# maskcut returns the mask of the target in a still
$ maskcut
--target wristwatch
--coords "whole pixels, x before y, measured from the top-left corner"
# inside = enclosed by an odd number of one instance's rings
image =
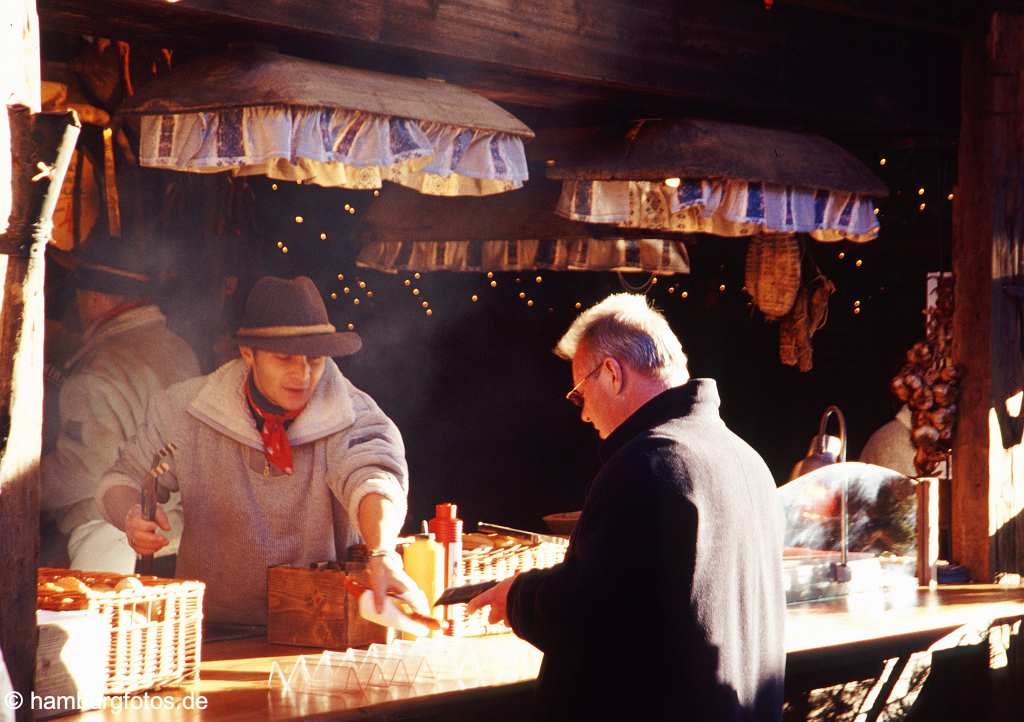
[[[401,560],[401,557],[394,548],[382,547],[371,549],[367,553],[367,558],[370,559],[378,557],[394,557]]]

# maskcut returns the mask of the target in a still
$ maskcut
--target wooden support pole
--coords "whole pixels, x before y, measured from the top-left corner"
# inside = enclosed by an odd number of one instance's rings
[[[37,484],[11,478],[8,484],[6,458],[0,462],[0,588],[3,600],[0,604],[0,647],[15,691],[25,696],[30,690],[34,674],[36,629],[33,609],[27,607],[28,584],[34,584],[36,537],[20,538],[16,535],[22,530],[22,515],[29,509],[37,508]],[[38,21],[35,0],[9,0],[0,4],[0,90],[7,104],[19,103],[38,112],[40,101],[40,55]],[[20,223],[25,214],[25,204],[15,205],[15,196],[24,185],[14,182],[21,169],[15,163],[15,156],[27,151],[30,132],[28,112],[9,114],[5,105],[0,107],[0,235],[7,234],[11,222]],[[4,405],[0,418],[9,419],[10,390],[13,370],[8,353],[8,339],[0,339],[4,362],[0,367],[0,404]],[[0,328],[6,327],[10,318],[21,313],[18,309],[8,307],[8,298],[6,292],[0,300]],[[21,271],[9,271],[7,255],[0,254],[0,288],[5,289],[9,278]],[[9,423],[4,423],[0,451],[5,451],[11,441],[8,431]],[[32,719],[32,711],[23,707],[15,714],[18,720]]]
[[[975,581],[989,581],[997,572],[1024,572],[1024,448],[1021,444],[1022,418],[1012,399],[1024,389],[1024,343],[1022,339],[1024,308],[1006,289],[1019,283],[1024,275],[1024,15],[997,11],[969,33],[965,41],[962,70],[962,113],[957,196],[954,221],[953,266],[956,279],[954,323],[954,356],[965,369],[953,455],[951,556],[968,567]]]
[[[45,246],[51,235],[53,210],[81,127],[74,112],[32,115],[26,106],[9,106],[8,113],[11,136],[13,208],[6,233],[0,237],[0,251],[6,258],[0,326],[0,523],[0,587],[3,591],[3,602],[0,606],[0,644],[14,689],[29,700],[34,678],[36,650],[36,573],[39,539],[39,464],[42,434]],[[32,719],[32,709],[23,706],[17,713],[17,719]]]
[[[939,478],[925,477],[918,480],[916,488],[916,498],[917,502],[916,515],[917,577],[920,586],[934,586],[937,581],[936,574],[936,564],[939,558]]]

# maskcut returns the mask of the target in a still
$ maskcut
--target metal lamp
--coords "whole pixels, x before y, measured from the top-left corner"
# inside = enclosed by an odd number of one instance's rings
[[[846,462],[847,448],[846,421],[842,412],[836,405],[829,405],[822,414],[817,435],[813,437],[806,456],[795,464],[790,476],[790,481],[828,465]],[[848,557],[848,511],[847,507],[848,487],[848,479],[844,473],[841,486],[840,533],[840,563],[832,570],[835,581],[849,581],[850,575],[847,565]],[[839,430],[838,437],[826,433],[829,419],[833,415],[837,418]]]
[[[790,476],[790,481],[822,467],[839,462],[845,462],[847,450],[845,417],[838,407],[834,405],[829,405],[821,416],[818,433],[813,437],[805,457],[795,465]],[[833,414],[837,417],[840,436],[836,437],[826,433],[828,421]]]

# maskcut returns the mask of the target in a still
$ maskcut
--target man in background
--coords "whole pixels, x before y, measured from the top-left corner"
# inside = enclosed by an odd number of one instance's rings
[[[54,518],[60,532],[68,536],[67,549],[71,569],[133,573],[137,554],[128,544],[125,533],[103,519],[96,506],[95,495],[101,475],[116,461],[120,445],[135,434],[152,396],[172,384],[199,374],[198,362],[190,346],[168,329],[165,316],[148,298],[153,288],[140,248],[104,234],[91,237],[80,254],[70,260],[75,268],[70,281],[75,285],[75,301],[83,330],[82,345],[64,365],[59,393],[59,430],[54,448],[42,458],[41,507]],[[161,555],[175,554],[180,533],[180,515],[175,497],[169,504],[169,517],[173,519],[172,544],[164,548]]]
[[[914,465],[915,449],[911,439],[912,417],[910,409],[904,404],[893,419],[877,429],[869,438],[859,458],[860,462],[873,464],[895,470],[908,477],[916,477],[918,473]]]
[[[600,451],[603,466],[592,481],[564,562],[551,568],[526,572],[504,581],[471,601],[470,611],[491,605],[490,621],[507,620],[515,633],[545,652],[539,680],[541,703],[546,720],[630,720],[775,721],[781,718],[785,658],[783,632],[785,604],[782,571],[783,517],[773,478],[759,454],[727,428],[719,415],[719,396],[713,379],[690,379],[682,347],[663,316],[638,295],[617,294],[581,314],[556,347],[556,353],[571,362],[574,385],[566,398],[581,408],[581,418],[594,426],[603,441]]]

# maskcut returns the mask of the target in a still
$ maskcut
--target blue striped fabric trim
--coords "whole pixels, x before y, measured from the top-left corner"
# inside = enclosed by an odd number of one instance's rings
[[[764,190],[759,183],[747,183],[747,207],[746,220],[758,223],[764,223]]]
[[[623,183],[588,180],[571,181],[565,188],[559,202],[559,213],[582,222],[619,224],[628,227],[660,229],[687,232],[708,232],[727,236],[746,235],[753,231],[784,233],[798,232],[809,233],[818,240],[832,241],[844,238],[861,242],[877,237],[879,225],[872,212],[876,204],[871,197],[844,192],[768,184],[758,181],[689,178],[681,181],[679,188],[671,189],[657,181]],[[669,218],[664,217],[665,203],[670,203]],[[639,193],[639,204],[630,194]]]
[[[346,129],[338,145],[338,152],[343,156],[348,156],[359,133],[367,122],[368,118],[365,114],[359,114]]]
[[[393,157],[401,157],[419,149],[418,146],[414,140],[408,126],[409,121],[398,118],[392,118],[389,123],[389,149]]]
[[[825,215],[830,195],[829,191],[823,190],[819,190],[815,192],[814,209],[814,224],[816,228],[823,228],[825,220]]]
[[[507,165],[501,155],[497,135],[493,135],[490,140],[490,152],[494,167],[496,177],[504,177],[507,173]]]
[[[678,274],[689,273],[688,254],[682,242],[650,239],[560,239],[548,237],[528,240],[523,239],[484,242],[448,241],[430,241],[374,242],[364,246],[355,263],[359,266],[389,272],[405,270],[474,272],[497,271],[522,271],[545,269],[568,271],[606,271],[615,270]],[[611,254],[605,244],[612,244],[617,252]],[[372,434],[363,440],[373,440]]]
[[[688,179],[683,181],[676,191],[677,200],[681,207],[685,207],[697,204],[703,202],[703,193],[702,182],[699,180]]]
[[[245,152],[242,137],[243,109],[237,108],[223,110],[218,113],[218,120],[216,132],[216,139],[217,157],[224,159],[245,157]]]
[[[473,134],[472,130],[467,129],[460,132],[456,137],[453,143],[453,147],[450,168],[454,170],[459,164],[472,139]]]
[[[173,139],[176,122],[176,117],[173,115],[162,115],[160,121],[158,152],[159,157],[164,158],[168,158],[172,157],[173,151]]]
[[[851,220],[853,208],[854,206],[855,196],[851,195],[844,206],[838,221],[838,226],[841,228],[845,228],[849,226]]]
[[[331,148],[333,145],[333,133],[331,132],[335,109],[331,108],[324,108],[319,115],[319,125],[322,142],[325,148]]]

